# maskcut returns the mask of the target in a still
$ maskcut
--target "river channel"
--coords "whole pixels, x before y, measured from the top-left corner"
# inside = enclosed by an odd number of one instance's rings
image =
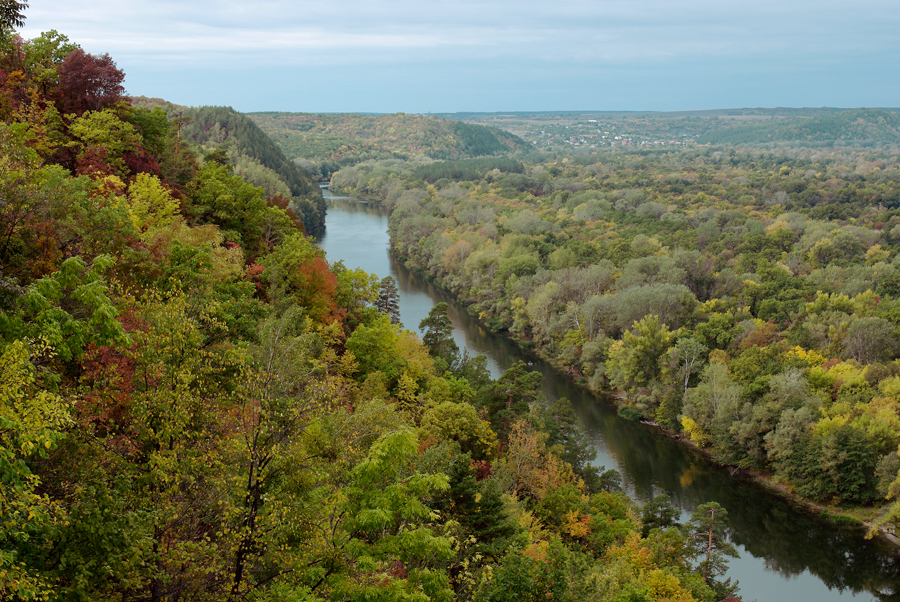
[[[544,394],[549,398],[568,397],[597,450],[596,464],[620,471],[627,494],[642,503],[661,493],[668,494],[685,518],[700,504],[715,500],[729,512],[730,538],[742,557],[731,560],[728,575],[740,581],[740,595],[743,600],[765,602],[900,601],[900,555],[894,547],[882,540],[866,540],[858,527],[832,525],[749,482],[731,476],[727,470],[715,466],[692,451],[642,425],[620,418],[610,404],[578,387],[543,362],[522,351],[509,340],[484,328],[448,295],[422,277],[408,270],[389,255],[388,218],[382,207],[332,195],[324,189],[329,204],[325,232],[320,241],[330,263],[342,259],[347,267],[359,267],[380,277],[391,275],[399,282],[401,322],[412,331],[437,302],[448,302],[456,342],[472,355],[484,354],[494,377],[520,359],[544,374]]]

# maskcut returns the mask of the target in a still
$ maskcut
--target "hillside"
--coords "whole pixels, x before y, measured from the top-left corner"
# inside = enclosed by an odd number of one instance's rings
[[[697,138],[699,143],[727,144],[731,145],[746,144],[762,144],[776,142],[803,143],[817,143],[821,145],[832,145],[836,143],[875,144],[884,144],[895,145],[900,143],[900,111],[868,109],[853,109],[830,115],[819,115],[812,117],[797,117],[776,121],[735,125],[726,125]]]
[[[128,98],[132,106],[149,110],[160,109],[165,111],[169,119],[178,122],[180,135],[189,142],[206,158],[214,158],[227,161],[236,174],[252,184],[262,187],[270,195],[279,195],[290,200],[291,206],[301,217],[307,230],[312,233],[321,232],[324,226],[326,208],[319,188],[306,173],[286,158],[281,149],[246,116],[229,107],[189,107],[172,103],[160,98],[142,96]]]
[[[865,508],[859,516],[880,520],[887,530],[899,527],[900,505],[893,501],[900,486],[900,345],[900,164],[893,150],[850,149],[721,149],[695,145],[677,149],[608,149],[576,156],[529,155],[518,165],[405,164],[398,161],[371,162],[336,172],[331,185],[381,202],[390,209],[391,250],[408,268],[419,270],[467,306],[486,326],[510,335],[592,390],[614,392],[621,416],[649,421],[706,449],[723,464],[764,472],[816,503]]]
[[[836,146],[888,147],[900,144],[900,109],[788,108],[746,108],[667,112],[637,111],[506,112],[438,114],[440,118],[503,129],[523,139],[531,149],[551,152],[582,153],[605,147],[670,147],[697,144],[788,146]]]
[[[267,112],[247,114],[255,123],[278,144],[288,157],[294,159],[310,173],[325,178],[342,167],[373,159],[428,157],[435,159],[456,159],[504,153],[524,148],[526,144],[519,137],[496,128],[434,118],[429,116],[400,114],[382,115],[289,113]]]
[[[268,193],[294,197],[293,205],[302,217],[310,232],[318,232],[324,227],[325,207],[319,187],[300,169],[286,157],[279,146],[256,125],[253,120],[229,107],[213,107],[183,108],[169,105],[170,118],[181,119],[181,133],[185,139],[204,150],[224,149],[233,163],[236,173],[251,183],[265,188]]]

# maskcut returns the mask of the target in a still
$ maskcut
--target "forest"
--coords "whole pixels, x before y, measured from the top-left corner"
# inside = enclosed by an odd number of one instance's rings
[[[591,467],[592,451],[566,400],[548,404],[540,392],[540,376],[519,364],[492,381],[481,357],[468,357],[453,345],[445,306],[438,305],[419,326],[422,337],[397,325],[396,284],[327,259],[306,233],[310,226],[284,193],[250,183],[239,175],[242,158],[266,161],[244,121],[224,109],[196,110],[190,124],[160,107],[134,106],[125,95],[123,74],[111,56],[90,54],[56,30],[28,40],[15,33],[24,21],[24,2],[3,2],[0,15],[0,441],[0,599],[14,601],[336,600],[397,601],[451,600],[734,601],[737,585],[722,576],[734,550],[727,540],[727,514],[715,503],[702,504],[684,523],[664,496],[641,508],[621,493],[618,474]],[[516,164],[461,166],[466,177],[535,179]],[[493,207],[473,208],[475,221],[491,232]],[[438,215],[411,216],[398,206],[395,218],[439,223]],[[299,186],[275,155],[268,169]],[[839,296],[822,311],[843,311],[849,302]],[[469,185],[438,181],[442,191]],[[521,247],[543,240],[527,233]]]
[[[462,159],[488,155],[503,154],[523,148],[526,144],[519,137],[496,128],[421,115],[394,114],[388,115],[276,113],[248,113],[251,119],[283,149],[284,153],[315,178],[329,179],[332,174],[340,169],[366,160],[395,159],[403,160],[416,157],[427,157],[433,159]]]
[[[376,199],[389,208],[392,251],[408,266],[424,273],[463,302],[483,323],[516,339],[594,391],[611,393],[621,416],[655,425],[706,451],[724,465],[753,472],[784,490],[892,533],[900,522],[900,456],[900,348],[897,343],[900,320],[900,153],[896,146],[743,148],[695,144],[659,149],[613,148],[588,152],[515,154],[525,171],[455,168],[452,163],[366,162],[337,172],[332,181],[335,188]],[[463,174],[458,178],[428,179],[430,173]]]
[[[317,183],[311,180],[309,175],[286,157],[281,149],[250,118],[228,107],[186,107],[155,99],[142,98],[130,98],[131,105],[153,109],[159,107],[165,110],[169,119],[177,124],[181,136],[192,145],[203,158],[218,156],[220,162],[227,162],[236,174],[249,183],[263,188],[269,196],[279,195],[289,202],[290,208],[302,218],[306,229],[311,235],[323,232],[326,208]]]

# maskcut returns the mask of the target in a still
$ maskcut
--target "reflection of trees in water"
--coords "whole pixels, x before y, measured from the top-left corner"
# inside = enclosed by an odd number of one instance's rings
[[[616,417],[604,417],[600,420],[591,421],[587,428],[598,429],[633,484],[636,497],[645,501],[662,490],[670,495],[675,505],[689,512],[700,503],[714,499],[729,512],[729,537],[754,556],[766,559],[766,566],[787,578],[808,570],[831,588],[856,592],[868,591],[885,600],[897,600],[900,573],[897,552],[891,545],[879,540],[866,541],[860,528],[833,525],[819,517],[794,508],[790,503],[772,495],[757,485],[735,479],[702,457],[633,423],[627,423]]]
[[[766,568],[788,579],[808,570],[830,588],[853,592],[869,592],[883,602],[900,602],[900,561],[896,550],[886,542],[865,540],[859,528],[835,526],[816,516],[808,514],[754,484],[736,479],[701,456],[641,425],[621,419],[612,406],[587,393],[543,363],[535,365],[545,376],[545,391],[552,391],[555,397],[568,396],[589,434],[595,441],[601,440],[615,460],[631,495],[644,503],[662,492],[670,495],[674,507],[690,513],[700,504],[715,500],[728,511],[731,541],[742,546],[753,556],[764,559]],[[535,360],[503,337],[488,332],[451,298],[423,278],[394,263],[401,290],[423,292],[437,301],[447,301],[453,321],[462,326],[477,348],[487,351],[503,369],[520,360]],[[381,214],[379,207],[366,207],[366,213]]]

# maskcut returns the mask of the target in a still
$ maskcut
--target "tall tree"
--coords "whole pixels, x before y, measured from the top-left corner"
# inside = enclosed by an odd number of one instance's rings
[[[419,323],[419,328],[423,333],[423,342],[433,357],[444,359],[449,367],[459,354],[459,349],[452,337],[453,326],[448,314],[449,304],[441,302],[435,305],[426,318]]]
[[[109,107],[122,99],[124,92],[123,82],[125,75],[123,71],[117,68],[115,63],[108,54],[97,56],[89,54],[78,48],[67,55],[57,70],[59,77],[59,83],[54,100],[62,114],[74,113],[80,116],[87,111],[97,111]]]
[[[727,511],[716,502],[710,502],[698,506],[683,529],[688,546],[700,560],[697,566],[703,579],[716,593],[719,600],[737,591],[737,583],[732,584],[730,578],[724,581],[719,581],[715,578],[727,571],[727,557],[738,558],[738,553],[734,546],[726,541]]]
[[[399,294],[395,280],[391,276],[387,276],[380,281],[378,291],[378,297],[375,304],[377,310],[390,318],[392,324],[400,324]]]

